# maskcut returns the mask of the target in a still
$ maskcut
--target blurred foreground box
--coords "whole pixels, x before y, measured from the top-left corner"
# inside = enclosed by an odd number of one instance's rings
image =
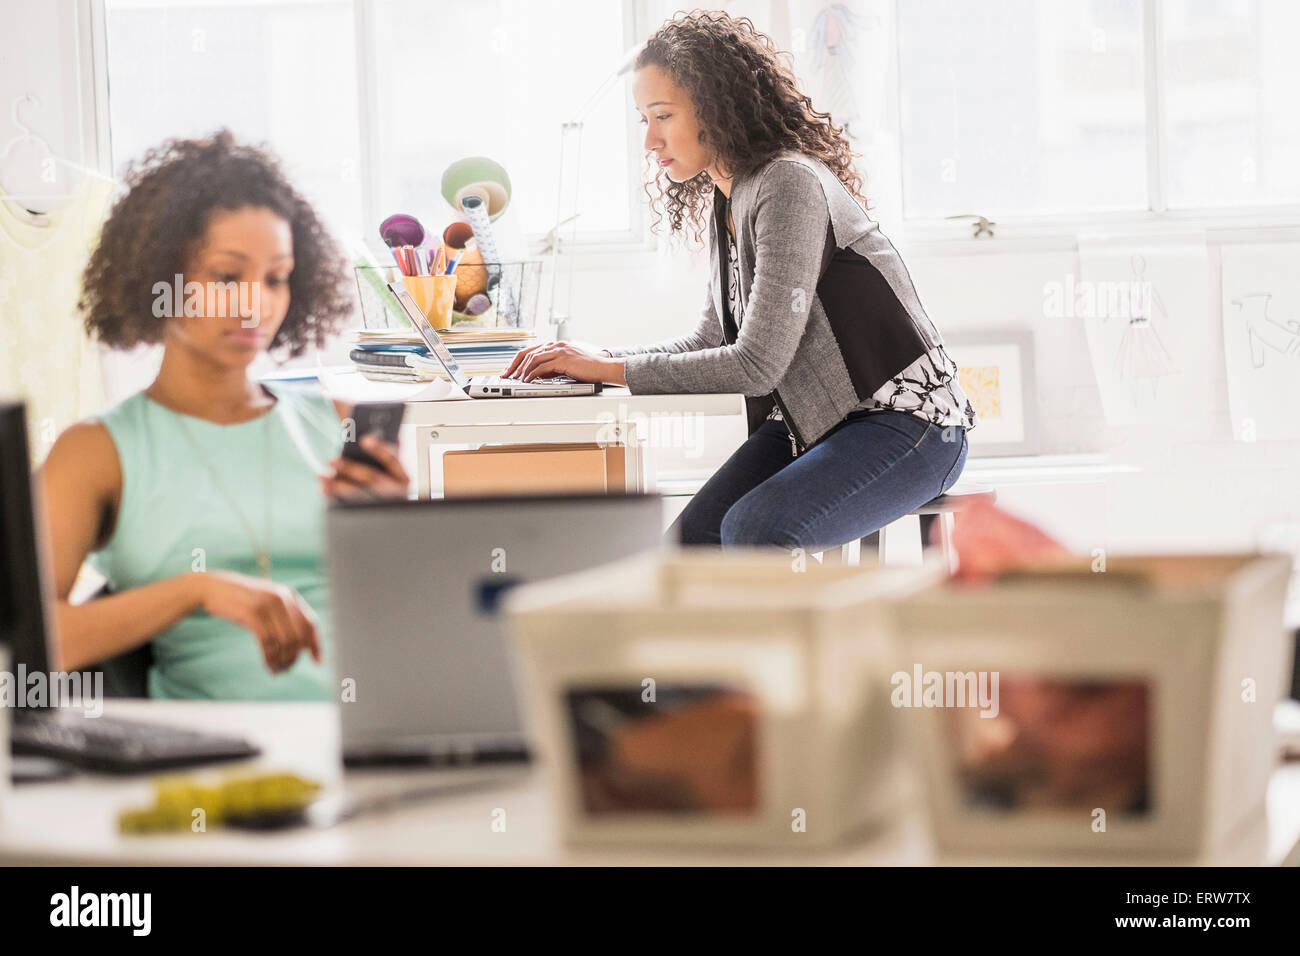
[[[506,598],[530,732],[552,784],[566,837],[575,842],[824,847],[863,825],[887,819],[897,810],[901,788],[897,720],[891,713],[887,665],[892,657],[886,601],[936,583],[940,569],[827,566],[797,555],[684,552],[655,553],[587,572],[520,587]]]
[[[1223,554],[1109,558],[1099,569],[1092,558],[1067,558],[1006,574],[986,587],[966,587],[947,581],[898,601],[893,611],[898,635],[894,695],[922,761],[933,829],[940,848],[949,851],[1095,851],[1099,853],[1190,855],[1210,850],[1264,814],[1265,791],[1276,760],[1272,711],[1288,685],[1292,647],[1282,624],[1291,559],[1287,555]],[[971,706],[972,692],[994,691]]]

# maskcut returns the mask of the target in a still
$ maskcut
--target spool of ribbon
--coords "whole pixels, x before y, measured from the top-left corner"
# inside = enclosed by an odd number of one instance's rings
[[[480,252],[487,268],[489,292],[496,290],[498,312],[507,318],[511,325],[518,325],[519,313],[514,292],[509,281],[502,282],[501,259],[496,245],[486,205],[480,196],[470,194],[461,199],[461,208],[473,231]]]

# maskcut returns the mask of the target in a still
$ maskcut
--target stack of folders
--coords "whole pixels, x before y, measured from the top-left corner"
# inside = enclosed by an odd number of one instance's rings
[[[423,341],[413,330],[358,330],[350,358],[357,370],[370,380],[412,382],[447,377],[442,365],[431,356]],[[468,375],[504,373],[517,352],[534,344],[537,339],[532,331],[518,329],[469,329],[462,331],[439,332],[440,337],[454,356],[461,370]]]

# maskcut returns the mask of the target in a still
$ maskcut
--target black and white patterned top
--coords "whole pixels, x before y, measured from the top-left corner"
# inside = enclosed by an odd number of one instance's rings
[[[977,421],[975,410],[959,384],[957,365],[948,355],[942,344],[929,351],[883,385],[869,398],[860,403],[854,410],[890,409],[914,414],[933,424],[945,426],[954,425],[969,429],[974,427]],[[729,271],[727,290],[729,306],[738,330],[743,320],[743,307],[739,293],[740,281],[737,251],[733,237],[728,233],[728,255]],[[773,408],[768,419],[783,420],[780,408]]]

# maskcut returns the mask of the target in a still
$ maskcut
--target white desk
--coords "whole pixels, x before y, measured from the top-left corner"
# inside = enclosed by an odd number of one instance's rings
[[[1094,858],[1079,859],[941,858],[935,853],[918,800],[895,825],[836,850],[817,853],[639,849],[578,849],[562,845],[539,770],[401,771],[342,775],[337,760],[338,734],[332,704],[255,704],[110,700],[105,707],[108,715],[170,722],[207,730],[237,732],[259,742],[265,754],[253,764],[266,769],[290,770],[334,786],[342,784],[359,792],[423,785],[438,779],[461,780],[470,775],[502,781],[498,787],[450,796],[354,820],[329,829],[252,833],[214,828],[205,833],[121,837],[116,831],[116,814],[121,808],[152,803],[149,781],[91,775],[16,787],[0,800],[0,864],[231,864],[614,865],[787,864],[888,865],[1048,863],[1206,863],[1216,865],[1250,865],[1282,862],[1300,837],[1300,763],[1283,764],[1275,773],[1268,796],[1268,819],[1203,861]],[[492,832],[493,811],[506,811],[506,832]]]
[[[431,495],[430,453],[434,444],[461,445],[545,442],[595,442],[601,444],[629,444],[635,448],[637,487],[628,490],[654,490],[652,478],[647,476],[645,451],[670,442],[688,441],[701,434],[698,425],[700,418],[737,416],[744,423],[745,409],[743,396],[736,394],[681,394],[633,395],[625,387],[606,387],[600,395],[573,397],[485,399],[476,401],[408,402],[403,425],[414,437],[417,495],[423,499]]]
[[[402,427],[411,440],[418,498],[431,497],[430,453],[434,445],[468,445],[552,442],[595,442],[599,444],[626,444],[632,448],[629,471],[638,491],[657,491],[654,450],[696,445],[689,458],[700,458],[701,445],[720,439],[731,447],[741,444],[748,429],[743,395],[726,393],[633,395],[625,386],[605,386],[600,394],[592,396],[541,398],[508,398],[450,401],[406,401],[414,386],[401,383],[368,382],[349,365],[295,370],[262,376],[263,381],[307,381],[326,378],[322,372],[351,376],[363,384],[366,401],[403,401],[406,406]],[[734,417],[736,427],[706,430],[705,421],[717,422]],[[341,379],[337,383],[345,397],[360,400]]]

